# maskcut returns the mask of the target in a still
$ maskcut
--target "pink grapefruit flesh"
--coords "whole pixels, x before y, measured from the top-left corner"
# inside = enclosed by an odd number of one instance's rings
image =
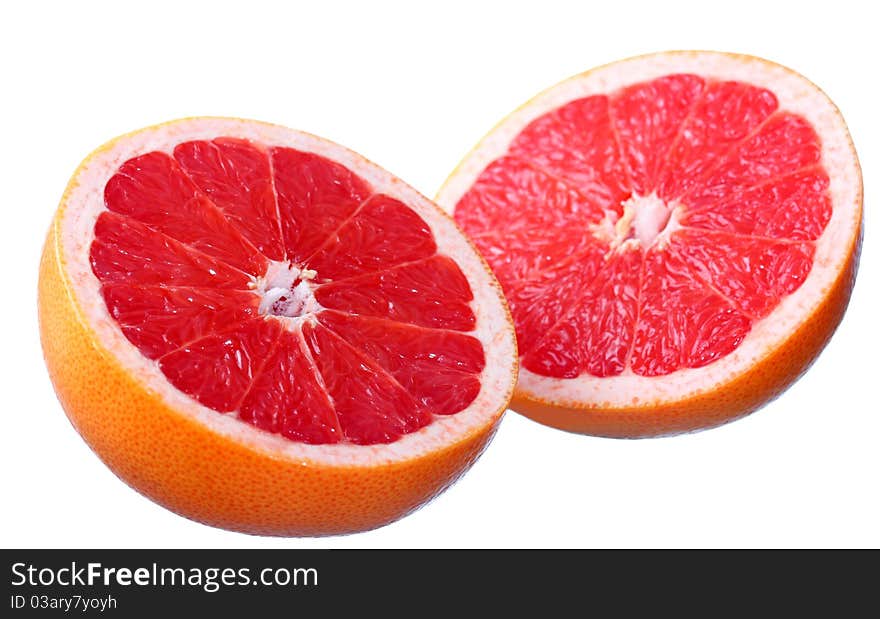
[[[232,414],[264,430],[307,443],[387,443],[430,423],[434,415],[454,415],[476,398],[485,361],[481,343],[467,332],[474,328],[473,295],[458,265],[439,253],[428,225],[404,203],[377,192],[349,169],[315,154],[220,136],[216,139],[182,142],[170,154],[154,151],[126,161],[104,186],[106,210],[97,219],[90,260],[109,310],[128,339],[146,356],[155,360],[171,384],[213,410]],[[261,309],[261,299],[273,294],[272,304]]]
[[[453,175],[437,198],[472,238],[500,280],[514,316],[522,366],[518,396],[590,417],[592,409],[619,409],[640,425],[653,408],[720,388],[758,363],[812,314],[856,247],[860,232],[861,180],[849,137],[836,109],[820,91],[796,74],[761,60],[714,53],[673,53],[638,58],[597,69],[551,89],[516,112],[485,139]],[[622,421],[612,435],[640,434]]]
[[[318,535],[354,532],[386,524],[414,510],[447,487],[473,463],[491,439],[512,392],[517,370],[513,329],[502,294],[487,265],[447,215],[401,181],[351,151],[311,135],[255,121],[195,117],[152,127],[119,138],[87,157],[72,179],[48,236],[40,273],[40,326],[47,366],[66,413],[90,446],[123,480],[163,505],[192,519],[235,530],[271,535]]]

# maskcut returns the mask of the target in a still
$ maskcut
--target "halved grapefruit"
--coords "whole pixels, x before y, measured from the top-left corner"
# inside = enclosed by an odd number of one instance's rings
[[[803,372],[828,341],[846,309],[857,268],[862,226],[862,183],[857,156],[840,112],[817,87],[791,70],[758,58],[711,52],[672,52],[633,58],[580,74],[542,93],[501,122],[458,166],[436,198],[468,233],[495,271],[512,308],[522,365],[512,408],[541,422],[568,430],[612,437],[656,436],[715,426],[747,414],[779,394]]]
[[[88,157],[73,176],[50,229],[40,269],[39,310],[41,336],[49,372],[67,415],[91,447],[119,477],[147,496],[182,515],[212,525],[256,534],[311,535],[346,533],[381,526],[417,508],[448,486],[473,463],[490,439],[512,393],[517,373],[514,331],[500,290],[488,267],[446,214],[405,184],[351,151],[316,137],[277,126],[245,120],[194,118],[145,129],[116,139]]]

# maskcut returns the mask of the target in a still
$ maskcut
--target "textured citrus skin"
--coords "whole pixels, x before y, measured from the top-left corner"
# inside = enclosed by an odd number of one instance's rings
[[[629,407],[612,406],[608,403],[590,405],[571,402],[558,402],[528,395],[517,384],[509,408],[542,424],[571,432],[611,438],[648,438],[674,435],[716,427],[749,415],[780,395],[806,372],[829,341],[842,319],[849,302],[857,273],[864,230],[862,176],[854,146],[850,139],[849,148],[858,169],[859,184],[857,197],[859,217],[858,233],[846,249],[846,261],[833,285],[829,287],[823,300],[816,308],[787,339],[740,376],[683,400],[660,402],[645,401]],[[436,200],[461,172],[482,143],[504,125],[507,118],[532,105],[544,93],[539,93],[497,123],[457,165],[438,190]],[[774,64],[759,57],[725,52],[724,55],[747,62]],[[699,56],[702,51],[682,50],[640,56]],[[580,78],[617,63],[612,62],[583,72]],[[798,76],[817,90],[822,90],[802,76]],[[791,69],[777,65],[784,70],[796,75]]]
[[[205,524],[253,534],[287,536],[313,536],[351,533],[383,526],[420,507],[454,482],[479,456],[496,431],[504,406],[481,428],[444,448],[402,461],[371,466],[332,465],[297,461],[267,454],[223,436],[168,406],[158,393],[152,392],[122,367],[117,359],[101,345],[89,326],[70,285],[60,249],[60,228],[68,189],[47,236],[40,265],[38,295],[40,335],[46,364],[58,397],[70,421],[92,449],[114,473],[133,488],[172,511]]]
[[[781,394],[806,371],[827,343],[843,317],[850,298],[858,266],[862,237],[861,232],[848,251],[848,258],[844,268],[820,305],[784,343],[739,377],[712,390],[675,403],[648,403],[627,408],[609,407],[578,408],[530,398],[518,390],[514,394],[510,407],[541,423],[572,432],[615,438],[644,438],[676,434],[715,427],[748,415]]]

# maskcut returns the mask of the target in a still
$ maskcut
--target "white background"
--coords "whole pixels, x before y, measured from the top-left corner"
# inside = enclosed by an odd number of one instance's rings
[[[873,230],[872,186],[880,160],[876,22],[867,3],[635,2],[433,3],[248,2],[4,3],[0,17],[0,173],[2,177],[2,381],[0,546],[341,548],[354,547],[880,546],[880,407],[877,397],[880,300],[880,250]],[[458,484],[418,513],[381,530],[347,537],[319,539],[264,539],[216,530],[176,516],[137,494],[114,477],[77,436],[57,403],[43,365],[38,340],[35,300],[40,243],[71,172],[91,150],[118,134],[169,119],[193,115],[228,115],[266,120],[317,133],[360,152],[431,196],[464,153],[505,114],[540,90],[595,65],[641,53],[668,49],[720,49],[764,56],[795,68],[825,89],[841,108],[856,142],[865,175],[867,230],[858,282],[848,314],[830,345],[804,379],[757,414],[722,428],[683,437],[621,442],[566,434],[509,413],[488,452]]]

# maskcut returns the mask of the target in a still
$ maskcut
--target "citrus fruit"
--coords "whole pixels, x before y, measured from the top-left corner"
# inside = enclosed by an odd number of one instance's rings
[[[546,424],[573,431],[613,437],[638,437],[677,433],[713,426],[743,416],[779,394],[806,369],[828,340],[846,309],[856,272],[861,241],[862,189],[859,165],[848,131],[837,108],[817,87],[793,71],[759,58],[711,52],[670,52],[624,60],[576,76],[540,94],[500,123],[464,160],[440,191],[437,200],[473,239],[501,282],[514,318],[522,367],[511,407]]]
[[[349,150],[308,134],[254,121],[196,117],[152,127],[116,139],[90,155],[75,172],[50,228],[40,268],[39,317],[44,356],[59,399],[74,426],[98,455],[123,481],[169,509],[204,523],[254,534],[311,535],[346,533],[381,526],[417,508],[448,486],[473,463],[490,439],[510,397],[516,378],[515,336],[501,291],[487,266],[445,213],[399,180]]]

